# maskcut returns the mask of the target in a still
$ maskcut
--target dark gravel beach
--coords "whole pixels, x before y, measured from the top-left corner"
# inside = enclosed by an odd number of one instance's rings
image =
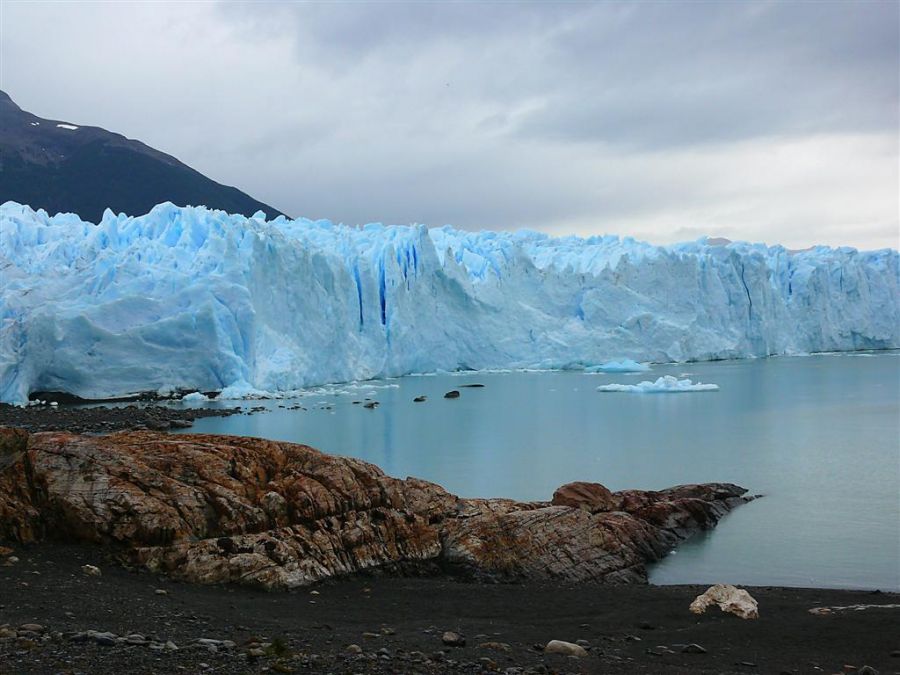
[[[30,432],[66,430],[75,433],[104,433],[116,431],[142,429],[161,430],[189,428],[196,418],[228,416],[248,411],[239,407],[221,408],[183,408],[151,403],[131,404],[115,406],[109,405],[86,406],[64,405],[57,406],[45,405],[21,407],[0,403],[0,427],[18,427]]]
[[[111,563],[100,547],[45,544],[15,550],[18,561],[0,569],[0,644],[0,673],[301,672],[406,672],[739,673],[863,673],[900,671],[900,607],[837,611],[823,617],[808,613],[812,607],[900,603],[898,594],[808,589],[750,588],[760,607],[759,620],[743,620],[714,609],[702,616],[691,615],[687,606],[705,587],[510,585],[479,585],[444,579],[362,577],[285,593],[268,593],[245,588],[180,584],[143,572],[128,571]],[[553,639],[582,642],[590,648],[585,659],[544,654],[536,648]],[[443,632],[454,631],[465,637],[465,647],[444,645]],[[87,576],[80,568],[87,563],[99,567],[101,576]]]

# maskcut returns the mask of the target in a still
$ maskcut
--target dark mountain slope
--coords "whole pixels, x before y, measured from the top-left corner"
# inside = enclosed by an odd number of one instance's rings
[[[132,215],[144,214],[158,203],[170,201],[178,205],[201,205],[249,216],[261,209],[271,218],[282,214],[277,209],[255,200],[236,188],[219,184],[172,157],[142,143],[97,127],[79,126],[40,118],[20,109],[5,92],[0,91],[0,203],[12,200],[51,212],[75,212],[85,219],[97,222],[106,208]]]

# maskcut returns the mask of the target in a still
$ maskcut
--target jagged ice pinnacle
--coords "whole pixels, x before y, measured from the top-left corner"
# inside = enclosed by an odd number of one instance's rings
[[[344,227],[324,221],[248,218],[202,208],[163,204],[136,219],[107,212],[97,226],[70,214],[51,216],[10,201],[0,207],[0,402],[23,402],[34,391],[64,391],[91,399],[181,389],[229,393],[282,392],[318,384],[441,370],[500,368],[565,368],[597,365],[613,359],[661,362],[900,347],[898,251],[819,247],[803,252],[743,243],[710,246],[704,241],[661,247],[619,237],[557,238],[534,232],[468,232],[411,226]]]

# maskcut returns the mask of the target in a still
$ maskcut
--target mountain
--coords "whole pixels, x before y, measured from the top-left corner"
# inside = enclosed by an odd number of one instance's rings
[[[145,214],[157,204],[168,201],[181,205],[201,205],[249,216],[262,209],[270,218],[282,215],[280,211],[256,200],[235,188],[217,183],[176,159],[144,144],[98,127],[84,126],[40,118],[19,108],[5,92],[0,91],[0,204],[10,200],[46,210],[50,213],[73,212],[88,220],[99,221],[105,208],[131,215]]]

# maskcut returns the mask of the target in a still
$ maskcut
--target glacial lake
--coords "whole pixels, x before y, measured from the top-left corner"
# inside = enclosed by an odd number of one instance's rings
[[[244,402],[247,407],[265,406],[267,413],[197,420],[190,432],[235,434],[301,442],[331,453],[357,457],[377,464],[392,476],[429,479],[462,496],[507,497],[523,500],[548,500],[556,487],[574,480],[599,481],[614,490],[629,488],[658,489],[682,483],[733,482],[765,497],[738,508],[713,530],[694,537],[650,570],[652,584],[715,583],[900,590],[900,351],[655,366],[648,374],[588,374],[581,372],[466,373],[419,376],[325,388],[298,399]],[[720,386],[720,391],[670,394],[600,393],[597,385],[634,382],[670,374]],[[367,398],[380,402],[374,410],[352,403]],[[462,392],[458,399],[442,398],[452,388]],[[420,394],[428,397],[425,403],[412,402]],[[307,410],[287,410],[298,403]],[[462,388],[476,382],[484,388]]]

